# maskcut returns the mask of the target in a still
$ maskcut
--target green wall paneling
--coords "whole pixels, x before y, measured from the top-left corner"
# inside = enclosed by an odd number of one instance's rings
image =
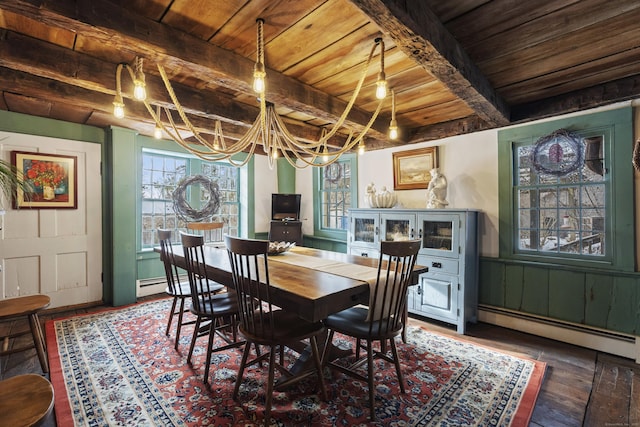
[[[505,275],[504,293],[505,307],[514,310],[522,310],[523,288],[524,273],[523,271],[524,267],[521,265],[505,265]],[[487,286],[494,286],[494,282],[488,282]]]
[[[585,323],[596,327],[607,328],[607,321],[609,314],[610,306],[609,302],[612,300],[613,290],[613,276],[606,274],[593,274],[589,273],[585,275]]]
[[[549,274],[548,269],[528,266],[525,266],[523,272],[524,276],[523,281],[522,302],[521,309],[526,312],[545,316],[548,315],[549,297]]]
[[[309,235],[303,235],[303,244],[304,246],[318,249],[332,251],[334,252],[347,253],[347,246],[346,242],[344,242],[332,239]]]
[[[502,263],[492,261],[491,259],[485,258],[480,260],[479,273],[479,303],[497,306],[505,306],[505,282],[504,267]]]
[[[607,325],[607,329],[633,334],[639,334],[640,330],[636,329],[638,311],[638,279],[627,277],[617,277],[614,279],[612,299],[610,303],[609,316]]]
[[[136,207],[139,193],[137,183],[137,172],[136,133],[126,129],[112,127],[110,132],[111,138],[107,143],[111,147],[109,151],[110,157],[107,161],[111,168],[111,182],[113,194],[111,198],[111,227],[112,245],[111,249],[112,259],[113,285],[111,302],[115,307],[136,302],[136,284],[137,274],[136,257],[137,253],[136,242]]]
[[[277,181],[278,193],[285,194],[295,194],[296,190],[295,188],[296,180],[295,181],[296,173],[296,169],[292,166],[289,163],[285,158],[277,158]]]
[[[585,308],[586,304],[585,295],[585,274],[581,272],[575,272],[567,270],[549,270],[549,315],[550,317],[577,323],[583,324],[585,320]]]
[[[53,119],[38,117],[19,113],[4,111],[0,111],[0,130],[31,135],[43,136],[64,139],[87,142],[100,143],[104,143],[106,137],[106,133],[104,129],[97,127],[66,122]]]

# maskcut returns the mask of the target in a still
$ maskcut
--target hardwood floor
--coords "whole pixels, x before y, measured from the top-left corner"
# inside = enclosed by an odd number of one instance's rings
[[[545,362],[547,367],[542,388],[538,397],[530,425],[534,427],[579,426],[595,427],[618,426],[640,426],[640,366],[631,360],[543,338],[483,323],[469,324],[465,338],[473,342]],[[0,357],[0,380],[25,373],[42,373],[35,350]],[[44,312],[40,317],[41,321],[101,310],[104,306],[76,308],[64,311],[52,310]],[[12,332],[29,329],[26,320],[22,322],[6,322],[0,324],[0,337]],[[453,327],[411,318],[410,323],[426,325],[437,332],[456,335]],[[44,426],[55,427],[55,421],[52,416]],[[25,335],[18,340],[30,340],[30,335]],[[11,345],[20,345],[17,339]]]

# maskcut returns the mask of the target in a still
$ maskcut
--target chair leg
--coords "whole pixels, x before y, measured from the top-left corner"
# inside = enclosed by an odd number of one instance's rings
[[[403,376],[401,370],[398,354],[397,349],[395,342],[396,341],[392,338],[391,337],[390,342],[393,356],[400,387],[402,393],[405,393],[405,390]]]
[[[33,339],[36,350],[43,373],[49,373],[49,368],[46,352],[46,345],[44,340],[44,336],[37,313],[34,313],[30,315],[29,314],[28,318]]]
[[[275,346],[270,349],[271,351],[269,359],[269,367],[267,387],[266,393],[265,412],[264,426],[266,427],[269,426],[273,392],[275,379],[275,363],[276,351]]]
[[[165,335],[168,336],[170,335],[170,330],[172,322],[175,312],[178,297],[174,296],[171,308],[169,312],[169,316],[166,330]]]
[[[215,325],[215,321],[212,320],[210,324],[209,336],[208,339],[206,359],[205,363],[204,382],[205,384],[209,384],[209,373],[211,360],[211,356],[213,351],[213,346],[215,339],[215,331],[216,329]]]
[[[200,327],[201,321],[202,320],[200,316],[198,316],[194,326],[194,329],[191,341],[187,359],[187,363],[191,365],[191,359]]]
[[[376,418],[375,413],[375,395],[374,380],[373,357],[372,341],[367,339],[367,354],[368,376],[369,398],[370,413],[370,417],[371,421],[375,421]]]
[[[184,312],[185,298],[180,298],[180,304],[177,327],[176,330],[176,335],[174,349],[178,350],[179,343],[183,321]]]
[[[334,334],[334,330],[329,330],[329,332],[326,339],[321,359],[323,367],[327,365],[329,361],[328,359],[329,359],[328,355],[330,347],[331,347]]]
[[[312,348],[312,352],[317,371],[318,378],[323,400],[327,401],[328,399],[324,378],[321,358],[320,355],[317,343],[317,338],[313,335],[310,339],[310,343]]]
[[[244,349],[242,358],[237,377],[233,395],[233,400],[237,400],[239,390],[243,375],[246,364],[250,351],[250,344],[251,343],[247,342]],[[257,349],[257,344],[255,344],[255,345]]]

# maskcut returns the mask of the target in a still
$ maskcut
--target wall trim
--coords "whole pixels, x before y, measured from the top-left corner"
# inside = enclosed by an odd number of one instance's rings
[[[497,307],[482,305],[478,306],[478,320],[483,322],[547,338],[631,359],[640,364],[640,337],[577,324],[523,313]]]

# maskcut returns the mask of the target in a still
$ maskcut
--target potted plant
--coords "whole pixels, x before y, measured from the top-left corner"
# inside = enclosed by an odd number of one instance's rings
[[[12,164],[4,160],[0,159],[0,191],[9,202],[9,204],[11,200],[16,194],[19,188],[28,193],[29,190],[28,185],[23,180],[21,175]],[[0,199],[0,213],[4,213],[4,208],[2,199]]]

